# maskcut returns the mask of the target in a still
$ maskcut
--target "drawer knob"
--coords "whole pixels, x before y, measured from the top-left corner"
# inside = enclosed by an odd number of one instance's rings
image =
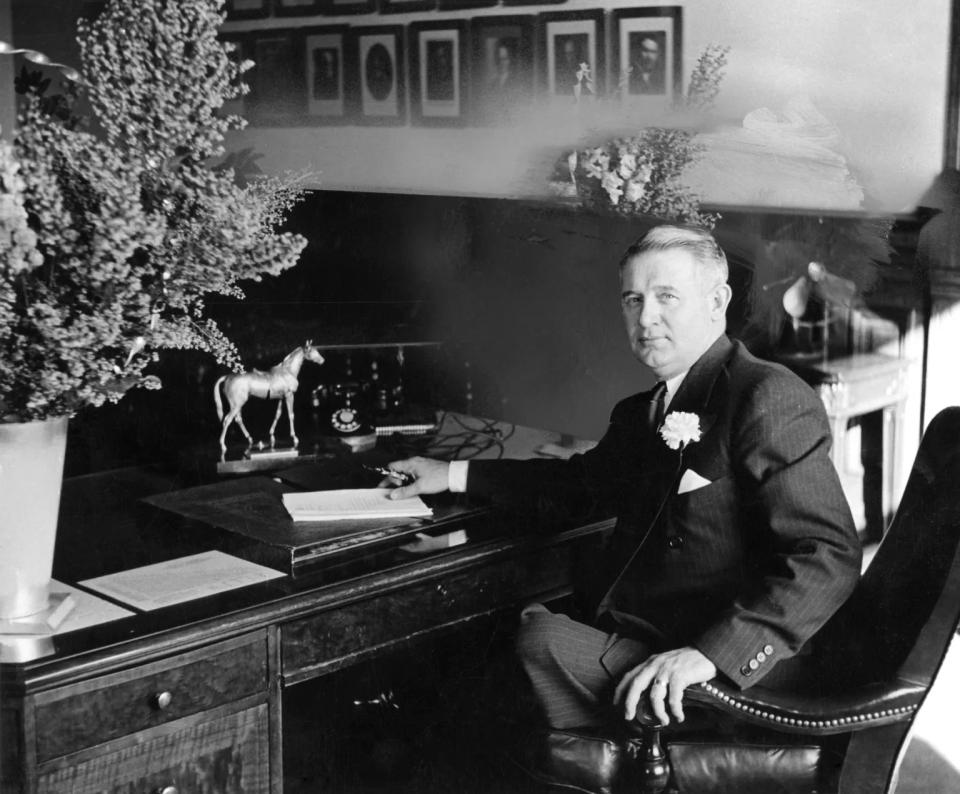
[[[165,787],[158,788],[154,790],[153,794],[178,794],[178,789],[174,786],[163,786]]]
[[[165,690],[154,695],[152,699],[153,706],[158,710],[165,710],[172,704],[173,696],[170,691]],[[161,794],[176,794],[175,788],[169,787],[158,790]]]

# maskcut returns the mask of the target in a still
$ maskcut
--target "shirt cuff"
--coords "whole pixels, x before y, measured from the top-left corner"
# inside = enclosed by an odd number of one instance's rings
[[[448,490],[453,493],[466,493],[467,477],[469,462],[464,460],[456,460],[449,463],[448,472]]]

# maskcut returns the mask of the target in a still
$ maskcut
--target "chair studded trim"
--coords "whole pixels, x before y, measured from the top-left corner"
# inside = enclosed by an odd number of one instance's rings
[[[897,685],[875,685],[858,688],[849,693],[811,698],[766,690],[757,687],[742,693],[715,680],[686,689],[685,697],[688,701],[713,705],[746,721],[772,728],[780,727],[796,734],[819,735],[848,732],[852,726],[869,727],[894,723],[909,719],[918,709],[927,688],[901,682]]]

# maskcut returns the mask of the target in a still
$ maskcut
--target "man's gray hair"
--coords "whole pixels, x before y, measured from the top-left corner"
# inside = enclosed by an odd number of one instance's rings
[[[689,251],[701,267],[715,275],[717,283],[727,283],[729,271],[726,255],[710,231],[699,226],[671,225],[659,225],[651,229],[627,249],[620,261],[621,269],[636,256],[649,251],[660,251],[676,249]]]

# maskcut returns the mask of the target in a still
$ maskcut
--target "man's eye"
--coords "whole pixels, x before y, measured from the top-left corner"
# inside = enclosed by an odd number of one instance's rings
[[[622,301],[624,306],[630,308],[634,308],[639,307],[642,303],[642,298],[639,296],[625,296]]]
[[[659,299],[663,302],[671,302],[677,300],[677,296],[675,294],[667,292],[658,294]]]

